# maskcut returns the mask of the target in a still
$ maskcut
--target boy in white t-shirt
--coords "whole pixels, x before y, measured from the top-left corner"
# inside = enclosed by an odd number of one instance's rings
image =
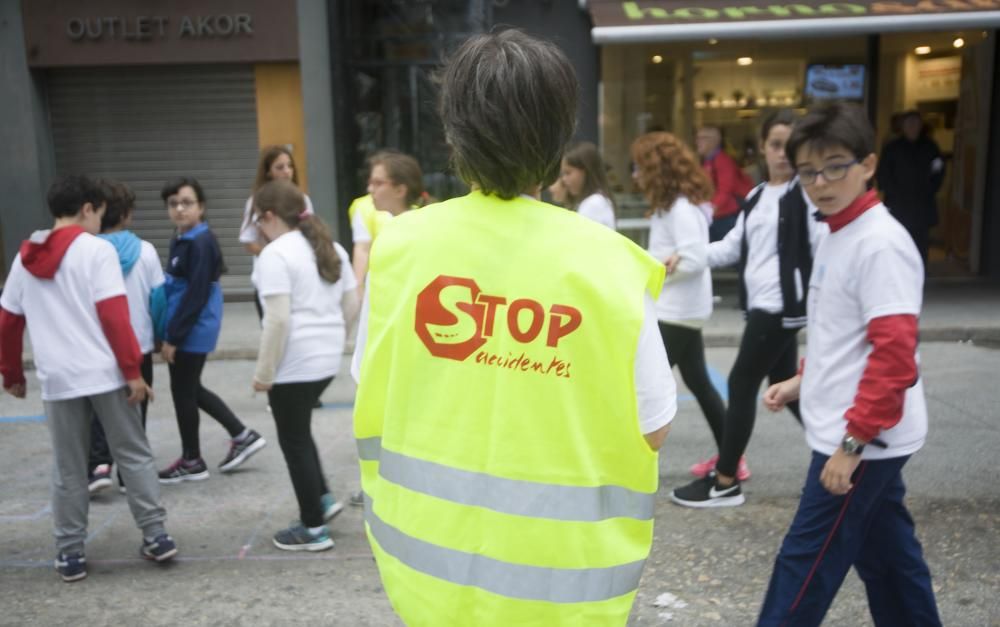
[[[164,529],[165,511],[159,504],[159,486],[152,456],[137,407],[151,391],[140,375],[142,356],[130,323],[126,289],[114,246],[96,237],[107,202],[99,186],[84,176],[70,176],[57,180],[48,191],[48,205],[55,219],[52,230],[38,231],[25,241],[14,261],[0,301],[0,372],[5,390],[17,398],[26,397],[25,379],[21,359],[25,324],[30,335],[53,448],[55,468],[52,485],[52,510],[57,550],[56,569],[65,581],[77,581],[88,575],[84,550],[88,515],[87,456],[91,416],[95,411],[105,428],[111,448],[127,484],[130,509],[144,539],[139,552],[145,558],[161,562],[176,556],[177,546]]]
[[[852,565],[866,586],[870,612],[876,625],[940,625],[931,579],[906,503],[901,471],[910,456],[922,447],[927,432],[927,414],[917,357],[918,321],[922,301],[923,263],[910,237],[868,186],[875,172],[874,133],[860,106],[835,102],[814,108],[795,126],[785,148],[803,186],[831,231],[816,251],[808,294],[807,355],[799,375],[768,388],[763,401],[773,412],[799,398],[807,443],[814,452],[798,510],[780,549],[760,616],[758,625],[819,625]]]
[[[124,183],[101,180],[102,191],[107,199],[107,206],[101,222],[101,238],[111,243],[116,249],[124,278],[131,325],[142,353],[141,376],[148,386],[153,386],[153,368],[152,357],[155,345],[150,302],[151,292],[164,284],[165,279],[157,252],[152,244],[141,239],[127,228],[131,225],[136,195]],[[91,495],[112,485],[111,470],[113,459],[105,433],[99,419],[94,419],[91,426],[90,458],[88,464],[89,488]],[[148,398],[140,404],[143,428],[145,428],[148,404]],[[120,472],[118,476],[120,491],[126,491]]]

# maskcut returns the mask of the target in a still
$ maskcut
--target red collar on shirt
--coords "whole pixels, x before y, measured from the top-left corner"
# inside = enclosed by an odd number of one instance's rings
[[[841,211],[835,214],[827,216],[818,215],[817,219],[824,221],[828,224],[831,233],[836,232],[857,218],[870,208],[880,203],[880,200],[875,190],[869,190],[857,198],[849,205]]]

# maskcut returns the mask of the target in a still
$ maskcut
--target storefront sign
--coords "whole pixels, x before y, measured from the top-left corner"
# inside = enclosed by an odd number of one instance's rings
[[[29,65],[40,67],[95,65],[284,61],[298,59],[297,15],[294,3],[278,3],[265,0],[180,0],[168,3],[153,1],[95,0],[84,3],[70,0],[33,0],[23,3],[25,36]]]
[[[770,2],[763,0],[740,2],[736,0],[702,0],[695,2],[680,0],[639,1],[605,0],[590,0],[589,7],[595,25],[594,38],[598,43],[620,41],[653,41],[667,39],[695,39],[703,37],[733,36],[738,37],[774,34],[828,34],[840,32],[881,32],[894,30],[941,29],[968,27],[986,28],[1000,24],[1000,0],[916,0],[829,2],[818,0],[801,0],[797,2]],[[621,29],[639,28],[628,33]]]

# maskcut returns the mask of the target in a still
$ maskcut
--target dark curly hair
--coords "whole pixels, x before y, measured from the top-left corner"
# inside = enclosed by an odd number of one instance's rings
[[[692,150],[674,135],[664,132],[653,132],[638,137],[631,146],[631,155],[635,168],[637,182],[653,208],[657,211],[668,211],[679,196],[683,195],[694,204],[698,204],[709,201],[714,193],[712,183]]]

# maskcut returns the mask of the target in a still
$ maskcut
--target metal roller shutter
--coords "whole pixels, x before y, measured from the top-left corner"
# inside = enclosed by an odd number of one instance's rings
[[[237,240],[243,209],[254,178],[258,151],[256,104],[252,66],[201,66],[93,68],[51,71],[47,77],[47,93],[58,173],[78,173],[121,180],[130,186],[138,197],[132,228],[139,236],[153,243],[164,262],[174,230],[159,195],[163,184],[171,177],[184,175],[198,178],[207,196],[206,216],[220,242],[229,271],[221,280],[226,294],[250,292],[251,259]]]

